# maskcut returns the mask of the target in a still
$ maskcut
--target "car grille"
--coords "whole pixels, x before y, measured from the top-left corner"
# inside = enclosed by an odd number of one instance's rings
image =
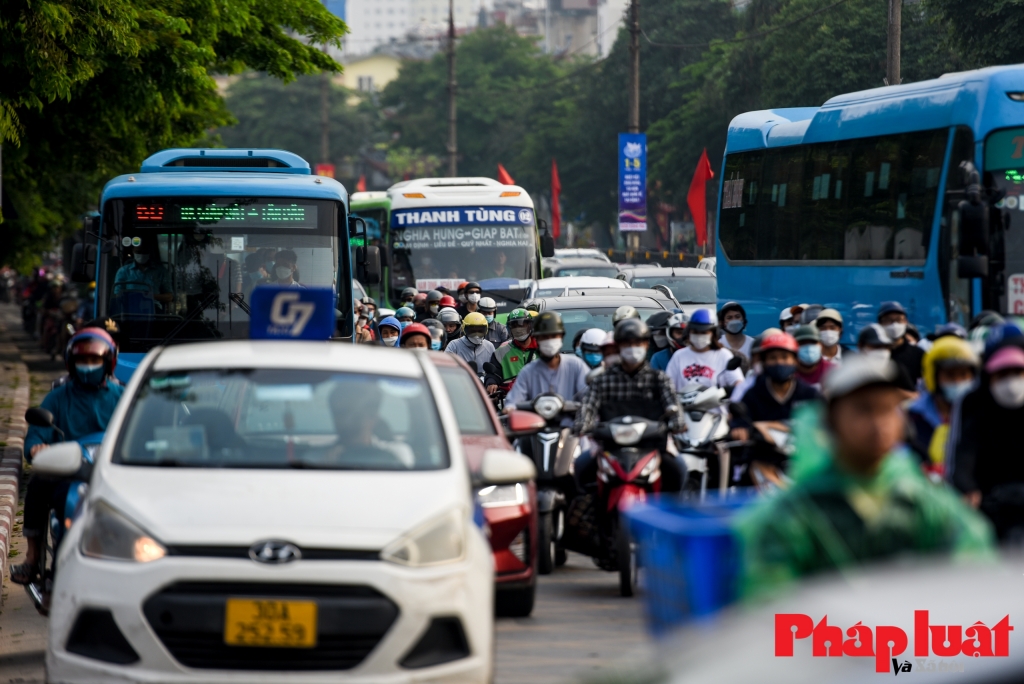
[[[207,669],[240,670],[345,670],[358,666],[382,639],[399,615],[398,607],[389,599],[370,587],[358,586],[220,583],[187,582],[170,585],[144,602],[143,610],[147,620],[163,644],[177,661],[188,667]],[[318,613],[317,644],[314,648],[261,648],[227,645],[223,636],[226,600],[231,597],[315,599]]]

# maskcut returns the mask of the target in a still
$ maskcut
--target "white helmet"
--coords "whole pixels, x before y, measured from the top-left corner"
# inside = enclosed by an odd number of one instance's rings
[[[478,304],[478,308],[482,310],[495,311],[497,307],[494,299],[490,297],[484,297],[479,300]]]
[[[580,339],[580,348],[586,351],[598,351],[603,344],[606,338],[606,332],[598,328],[591,328],[584,332]]]

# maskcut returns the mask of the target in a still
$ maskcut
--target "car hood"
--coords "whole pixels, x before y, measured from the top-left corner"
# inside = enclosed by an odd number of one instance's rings
[[[455,506],[470,510],[469,485],[464,474],[451,470],[404,472],[364,472],[312,470],[266,470],[158,468],[106,464],[89,498],[106,500],[164,544],[246,546],[260,540],[279,539],[304,547],[378,550],[408,530]]]

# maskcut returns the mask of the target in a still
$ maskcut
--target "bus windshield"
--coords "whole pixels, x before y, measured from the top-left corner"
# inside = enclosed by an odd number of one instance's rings
[[[142,353],[157,345],[183,341],[248,337],[249,305],[252,290],[260,284],[335,288],[339,259],[335,235],[337,207],[333,201],[275,198],[157,198],[108,201],[104,221],[104,234],[114,250],[103,258],[99,285],[100,315],[115,319],[122,329],[121,351]]]

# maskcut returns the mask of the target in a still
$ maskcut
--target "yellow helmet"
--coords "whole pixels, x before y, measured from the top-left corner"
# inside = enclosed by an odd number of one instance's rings
[[[922,365],[922,374],[927,390],[932,393],[937,392],[937,368],[946,365],[954,365],[970,367],[976,369],[979,365],[978,357],[968,342],[955,336],[943,336],[935,341],[931,348],[924,357]]]
[[[463,328],[476,327],[488,327],[488,323],[484,315],[478,312],[472,312],[467,314],[463,320]]]

